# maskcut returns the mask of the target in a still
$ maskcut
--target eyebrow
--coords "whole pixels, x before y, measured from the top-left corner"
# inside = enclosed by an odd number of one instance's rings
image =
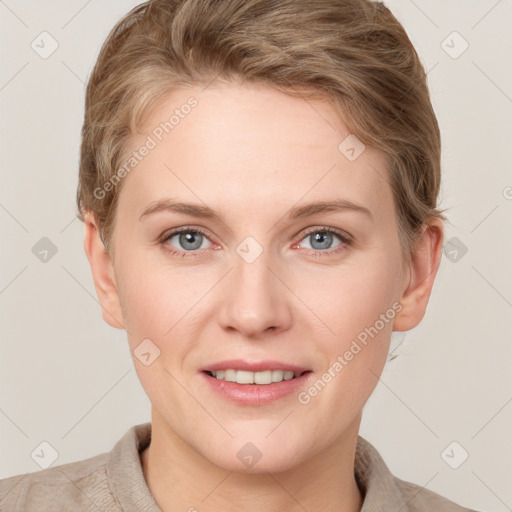
[[[142,213],[139,218],[140,221],[147,216],[162,212],[174,212],[189,215],[200,218],[212,219],[225,223],[221,215],[209,207],[204,205],[180,202],[170,199],[163,199],[150,203]],[[362,213],[372,218],[372,213],[368,208],[345,199],[337,199],[329,201],[316,201],[304,205],[291,208],[287,215],[288,219],[306,218],[321,213],[348,210]]]

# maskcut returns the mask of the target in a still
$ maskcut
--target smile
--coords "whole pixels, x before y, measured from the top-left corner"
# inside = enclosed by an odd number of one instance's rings
[[[278,383],[284,380],[291,380],[301,376],[304,372],[294,372],[287,370],[282,370],[278,369],[274,370],[267,370],[255,372],[245,370],[227,369],[225,370],[209,371],[205,372],[217,379],[240,384],[253,384],[268,385],[274,383]]]

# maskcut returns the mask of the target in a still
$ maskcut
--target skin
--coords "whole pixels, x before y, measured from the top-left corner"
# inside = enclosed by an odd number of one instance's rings
[[[146,481],[161,510],[168,512],[189,510],[212,511],[359,511],[363,501],[354,476],[354,457],[363,407],[373,391],[386,361],[392,331],[412,330],[423,318],[441,257],[443,221],[431,218],[408,264],[401,258],[393,196],[385,174],[385,155],[369,145],[355,161],[349,161],[337,148],[350,132],[327,101],[298,99],[266,86],[225,84],[175,90],[148,116],[142,133],[130,141],[129,151],[135,151],[155,128],[193,95],[199,103],[122,181],[113,237],[113,253],[107,253],[99,237],[94,215],[87,214],[84,245],[105,321],[114,327],[126,329],[136,372],[152,404],[152,441],[140,457]],[[344,353],[363,328],[374,325],[379,316],[398,302],[402,308],[307,405],[300,404],[295,394],[259,407],[231,403],[208,388],[197,370],[209,363],[235,358],[251,361],[278,359],[312,369],[306,390]],[[139,217],[153,201],[167,198],[208,206],[223,216],[224,222],[168,211]],[[370,209],[371,215],[348,209],[291,220],[286,217],[290,209],[313,201],[344,198]],[[160,349],[160,355],[147,367],[132,353],[146,337]],[[264,252],[250,264],[235,251],[248,235],[256,239]],[[160,237],[181,226],[204,229],[207,236],[196,235],[200,249],[177,235],[162,241]],[[250,469],[240,462],[236,453],[249,441],[261,451],[263,457]],[[322,245],[313,238],[325,226],[350,235],[353,243],[347,246],[335,234]],[[185,257],[171,254],[166,248],[173,248]]]

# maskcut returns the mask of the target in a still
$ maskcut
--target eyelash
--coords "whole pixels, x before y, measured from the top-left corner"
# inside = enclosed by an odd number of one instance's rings
[[[326,226],[310,228],[301,238],[298,243],[302,242],[306,237],[313,233],[328,233],[336,235],[341,240],[341,245],[334,249],[322,250],[309,249],[308,251],[313,251],[314,257],[319,257],[331,256],[348,247],[352,246],[353,242],[351,238],[343,232]],[[199,257],[202,250],[187,251],[175,249],[167,243],[170,239],[176,235],[184,232],[187,233],[191,232],[200,234],[210,240],[207,234],[203,229],[186,226],[172,230],[171,232],[164,234],[160,242],[166,251],[178,257]]]

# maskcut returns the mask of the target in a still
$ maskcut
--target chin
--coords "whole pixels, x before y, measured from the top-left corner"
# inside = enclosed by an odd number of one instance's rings
[[[211,462],[222,469],[235,473],[242,474],[261,474],[285,472],[293,468],[297,464],[296,459],[291,452],[289,455],[283,454],[274,455],[270,458],[265,458],[264,453],[260,459],[251,465],[241,462],[238,458],[222,459],[217,463],[214,461]]]
[[[212,445],[201,451],[202,455],[210,461],[214,465],[224,470],[242,474],[257,474],[283,472],[291,469],[298,464],[298,447],[287,444],[277,437],[273,440],[255,437],[255,441],[249,442],[250,436],[244,436],[244,440],[238,439],[228,443],[223,443],[219,442],[217,445],[220,450],[212,453],[209,449]]]

